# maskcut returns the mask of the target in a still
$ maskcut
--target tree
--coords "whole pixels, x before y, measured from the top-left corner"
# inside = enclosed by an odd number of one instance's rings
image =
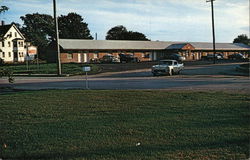
[[[28,41],[33,42],[31,43],[38,46],[46,46],[53,38],[54,33],[53,28],[53,20],[52,16],[45,14],[33,13],[35,14],[26,14],[26,15],[21,17],[22,22],[23,20],[23,25],[21,30],[23,34],[24,34]]]
[[[242,43],[248,45],[250,45],[250,40],[247,36],[246,34],[242,34],[240,35],[236,38],[234,39],[233,43]]]
[[[71,39],[93,39],[93,38],[90,33],[90,31],[88,27],[88,24],[82,21],[84,20],[81,16],[76,13],[70,13],[67,15],[62,15],[58,18],[59,30],[59,36],[60,38]]]
[[[126,40],[126,37],[125,37],[128,32],[126,28],[124,26],[120,25],[118,26],[116,26],[110,29],[107,33],[106,40]]]
[[[5,12],[10,9],[6,6],[0,6],[0,14]]]
[[[45,59],[46,57],[44,53],[48,44],[50,43],[53,38],[55,34],[54,33],[53,27],[54,25],[52,16],[45,14],[34,13],[32,14],[27,14],[24,16],[20,17],[23,22],[23,27],[22,25],[21,31],[24,35],[27,41],[31,42],[34,45],[38,46],[38,51],[40,55],[39,57],[42,59]]]
[[[143,33],[130,31],[127,30],[126,27],[125,27],[121,25],[117,26],[116,26],[110,29],[107,33],[106,39],[109,40],[138,40],[147,41],[150,39],[147,39],[145,35]]]

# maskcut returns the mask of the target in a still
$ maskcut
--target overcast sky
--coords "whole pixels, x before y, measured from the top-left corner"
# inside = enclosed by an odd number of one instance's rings
[[[89,24],[89,28],[93,37],[98,32],[98,39],[105,39],[106,34],[109,29],[117,25],[124,25],[129,30],[141,32],[145,34],[150,40],[171,41],[191,41],[195,42],[199,41],[204,42],[212,42],[211,19],[211,5],[204,0],[57,0],[58,10],[58,15],[65,15],[70,12],[75,12],[79,14],[83,17],[85,22]],[[214,2],[215,12],[216,39],[217,42],[232,42],[234,38],[241,34],[247,34],[249,37],[249,0],[217,0]],[[1,5],[6,5],[11,9],[0,16],[1,20],[3,20],[7,23],[16,22],[23,24],[19,17],[28,14],[37,13],[53,15],[53,0],[0,0]]]

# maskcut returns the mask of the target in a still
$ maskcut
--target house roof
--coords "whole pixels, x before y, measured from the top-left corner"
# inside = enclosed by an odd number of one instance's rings
[[[216,43],[215,46],[216,50],[250,50],[250,46],[240,43]],[[213,48],[213,43],[203,42],[193,42],[189,43],[193,46],[194,46],[195,50],[212,50]]]
[[[25,38],[23,35],[19,30],[14,24],[9,24],[11,25],[6,25],[0,26],[0,37],[2,37],[2,39],[11,28],[12,27],[14,27],[17,32],[19,33],[22,38],[22,39],[26,39]]]
[[[132,41],[112,40],[88,40],[64,39],[60,39],[60,43],[59,41],[60,46],[67,50],[73,49],[76,50],[122,50],[161,50],[165,49],[173,43],[173,42],[152,41]]]
[[[13,25],[2,25],[4,26],[0,26],[0,37],[3,37],[9,30],[12,26]]]
[[[192,45],[195,49],[196,50],[213,50],[213,43],[203,42],[176,42],[154,41],[136,41],[114,40],[91,40],[69,39],[61,39],[60,38],[59,43],[62,48],[66,50],[155,50],[176,49],[180,49],[184,47],[184,46],[188,44]],[[240,43],[216,43],[216,50],[245,50],[250,51],[250,46],[245,45]]]

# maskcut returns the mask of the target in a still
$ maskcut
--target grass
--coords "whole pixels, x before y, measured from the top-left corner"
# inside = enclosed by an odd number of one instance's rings
[[[140,91],[101,91],[65,90],[51,90],[47,91],[31,91],[15,93],[8,93],[0,95],[0,158],[7,159],[62,159],[85,160],[99,159],[104,160],[127,159],[144,159],[148,160],[161,159],[212,159],[214,160],[245,159],[249,158],[249,105],[250,99],[248,94],[238,94],[219,92],[194,92]]]
[[[36,64],[29,64],[29,68],[28,69],[26,64],[7,65],[1,67],[1,68],[6,69],[13,71],[14,74],[31,74],[29,75],[36,74],[57,74],[57,64],[55,63],[41,63],[43,64],[39,64],[39,66]],[[62,73],[64,74],[77,75],[84,74],[83,70],[82,72],[82,67],[87,65],[87,64],[68,63],[66,64],[61,64],[62,66]],[[90,73],[90,74],[94,74],[99,72],[100,68],[96,65],[92,64],[88,64],[89,67],[90,65],[92,70]]]

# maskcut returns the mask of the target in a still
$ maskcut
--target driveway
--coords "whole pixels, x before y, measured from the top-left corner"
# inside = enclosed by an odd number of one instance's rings
[[[117,72],[105,73],[97,75],[93,75],[88,77],[89,89],[120,89],[124,90],[131,89],[153,89],[176,90],[203,90],[226,91],[232,91],[245,92],[249,93],[250,89],[249,80],[249,76],[244,76],[235,71],[236,64],[218,64],[216,65],[188,66],[184,70],[181,75],[169,76],[165,76],[153,77],[149,69],[136,70],[123,72]],[[15,77],[15,84],[8,84],[7,79],[0,79],[0,87],[13,87],[14,89],[29,90],[54,89],[86,89],[85,82],[85,76],[78,76],[74,77]]]

